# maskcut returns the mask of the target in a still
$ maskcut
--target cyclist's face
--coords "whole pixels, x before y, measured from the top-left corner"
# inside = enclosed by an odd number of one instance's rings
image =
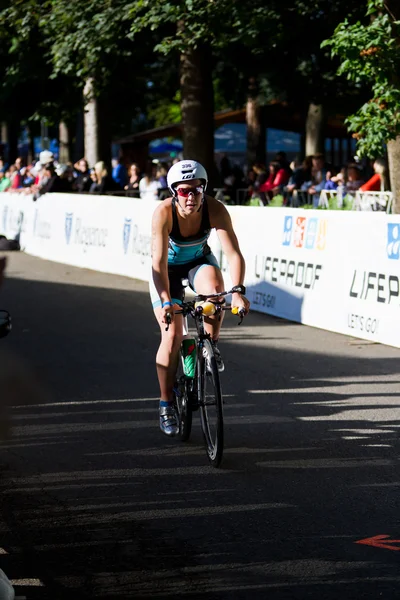
[[[176,187],[177,197],[179,205],[187,212],[194,212],[199,209],[202,201],[204,189],[200,180],[196,179],[197,180],[191,180],[190,183],[179,183]]]

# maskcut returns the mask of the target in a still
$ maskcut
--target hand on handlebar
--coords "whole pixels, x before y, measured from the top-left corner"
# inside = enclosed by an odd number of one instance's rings
[[[243,295],[236,294],[232,294],[231,306],[231,310],[233,314],[238,314],[242,312],[243,316],[248,314],[250,310],[250,303],[248,299]]]
[[[174,308],[173,306],[168,304],[168,305],[162,307],[161,318],[162,323],[168,324],[168,325],[172,323],[174,320]]]

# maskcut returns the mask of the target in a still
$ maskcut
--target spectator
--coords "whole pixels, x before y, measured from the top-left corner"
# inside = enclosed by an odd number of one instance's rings
[[[54,163],[54,155],[51,151],[47,150],[43,150],[39,155],[39,161],[43,167],[49,164],[50,163]]]
[[[287,174],[287,182],[292,174],[292,170],[290,166],[290,164],[287,158],[286,152],[282,151],[280,151],[276,153],[275,157],[275,161],[279,162],[280,166]]]
[[[117,159],[112,159],[112,178],[119,187],[119,189],[124,189],[128,182],[128,177],[127,170],[123,162],[122,156]]]
[[[160,188],[158,194],[159,200],[163,200],[170,197],[170,192],[168,187],[167,178],[168,167],[165,163],[161,163],[157,169],[156,178],[160,184]]]
[[[26,166],[28,167],[23,167],[20,172],[22,179],[22,187],[25,188],[30,187],[35,181],[35,177],[33,173],[32,172],[32,166]]]
[[[135,197],[139,197],[139,184],[141,177],[140,169],[138,163],[133,163],[130,167],[128,172],[129,178],[128,182],[124,189],[130,192],[135,192]]]
[[[9,171],[6,171],[4,167],[0,169],[0,192],[4,192],[5,191],[10,187],[11,183],[11,181],[9,177]]]
[[[345,183],[345,189],[346,193],[351,193],[356,191],[360,189],[363,185],[363,181],[360,169],[357,164],[350,164],[347,168],[347,175]]]
[[[375,173],[369,180],[360,187],[360,191],[381,191],[388,190],[389,186],[387,168],[386,161],[379,158],[374,161],[373,166]]]
[[[9,166],[8,172],[11,183],[11,184],[9,188],[10,191],[15,191],[19,188],[21,187],[21,176],[15,164]]]
[[[232,170],[230,162],[228,157],[226,153],[223,153],[222,156],[220,163],[220,168],[221,180],[223,181],[232,174]]]
[[[288,172],[283,169],[278,161],[271,161],[269,165],[269,176],[267,180],[259,187],[259,192],[264,193],[267,200],[278,194],[283,192],[284,185],[288,182]],[[263,202],[265,200],[262,198]]]
[[[295,189],[300,189],[305,182],[311,182],[312,172],[312,156],[306,156],[303,161],[300,167],[297,167],[293,172],[289,180],[287,187],[289,192]]]
[[[120,190],[121,189],[118,183],[117,184],[109,174],[104,161],[98,161],[94,166],[94,175],[95,179],[90,188],[90,193],[104,194],[107,192]]]
[[[90,175],[89,165],[87,160],[84,158],[82,158],[74,164],[75,175],[75,179],[73,183],[73,189],[79,193],[89,192],[92,182]]]
[[[53,161],[43,166],[43,173],[42,182],[38,190],[36,195],[37,197],[47,193],[61,192],[65,191],[64,185],[56,171],[55,166]]]
[[[73,192],[73,185],[74,181],[73,168],[71,164],[58,164],[55,170],[56,173],[59,177],[62,190],[59,190],[65,193]]]
[[[148,200],[158,200],[159,198],[158,194],[161,187],[160,182],[155,179],[153,175],[153,170],[151,166],[149,166],[143,178],[139,181],[140,198]]]
[[[311,186],[307,190],[308,194],[312,196],[312,203],[314,208],[317,208],[319,204],[320,192],[324,189],[326,182],[326,178],[327,170],[323,154],[318,153],[312,157],[312,179]]]
[[[268,175],[267,170],[265,165],[261,163],[255,163],[252,168],[256,175],[254,186],[255,191],[259,190],[260,186],[264,184],[267,180],[268,179]]]

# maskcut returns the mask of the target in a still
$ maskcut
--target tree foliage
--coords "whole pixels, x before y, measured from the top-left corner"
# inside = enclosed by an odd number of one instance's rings
[[[323,43],[324,47],[330,46],[332,55],[340,57],[341,61],[338,74],[343,75],[357,86],[368,85],[370,90],[370,99],[354,114],[349,117],[346,121],[355,138],[359,154],[369,156],[381,156],[384,152],[384,146],[388,141],[396,139],[400,134],[400,80],[399,76],[400,62],[400,21],[387,10],[387,5],[384,0],[368,0],[365,18],[352,24],[348,18],[337,26],[332,37]]]

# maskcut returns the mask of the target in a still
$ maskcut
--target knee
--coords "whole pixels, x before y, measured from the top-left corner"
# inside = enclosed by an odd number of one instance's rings
[[[169,331],[164,333],[162,337],[162,342],[163,347],[171,353],[179,349],[183,339],[183,334],[176,331]]]

